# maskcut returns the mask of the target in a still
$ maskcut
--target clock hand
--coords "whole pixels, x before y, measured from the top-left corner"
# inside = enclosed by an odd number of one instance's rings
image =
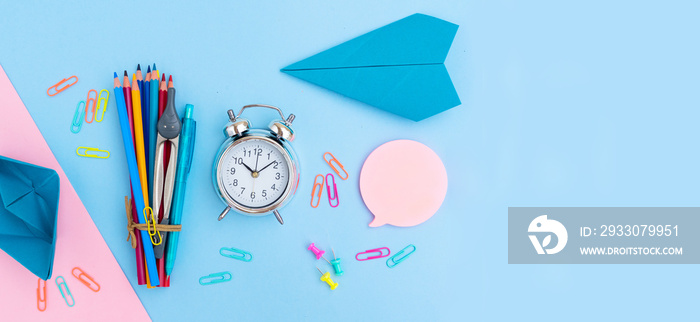
[[[258,162],[260,154],[256,154],[256,163],[255,167],[256,171],[254,172],[260,172],[257,170],[258,166]],[[257,150],[256,151],[257,153]]]
[[[260,173],[261,172],[268,167],[274,163],[278,162],[276,161],[272,161],[272,162],[256,172]]]
[[[242,163],[246,169],[247,169],[252,173],[256,171],[253,170],[248,166],[244,163]]]

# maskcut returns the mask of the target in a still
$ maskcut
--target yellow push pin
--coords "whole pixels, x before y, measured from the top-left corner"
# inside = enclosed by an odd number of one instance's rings
[[[322,274],[322,278],[321,276],[320,280],[325,282],[329,285],[331,290],[333,290],[338,287],[338,283],[333,281],[330,276],[330,274],[331,273],[327,272],[324,274],[317,266],[318,271]]]

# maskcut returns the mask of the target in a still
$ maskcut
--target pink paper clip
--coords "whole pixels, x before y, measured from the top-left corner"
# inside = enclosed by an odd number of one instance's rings
[[[313,244],[315,243],[311,243],[309,247],[308,246],[308,250],[312,251],[315,255],[317,260],[323,257],[323,253],[324,255],[325,251],[319,249]]]
[[[337,192],[337,188],[335,183],[333,174],[327,174],[326,177],[326,183],[329,203],[331,207],[337,207],[339,204],[339,198]],[[329,183],[331,182],[332,181],[333,188],[333,192],[331,195],[331,188]],[[334,206],[332,202],[334,199],[336,202]],[[329,179],[329,175],[330,177],[332,179]]]
[[[97,104],[98,94],[96,90],[92,89],[88,92],[88,94],[85,109],[85,122],[88,123],[92,123],[95,119],[95,115]],[[90,106],[92,106],[92,116],[88,121],[89,109],[90,111]],[[94,98],[89,97],[92,92],[94,92]]]
[[[385,247],[381,247],[381,248],[372,249],[367,251],[356,254],[356,260],[360,261],[364,261],[374,259],[386,257],[390,255],[391,253],[389,248]],[[363,259],[359,258],[359,255],[368,254],[374,254],[372,253],[377,253],[380,255],[373,256],[369,256]],[[387,253],[385,254],[383,253],[382,249],[385,249]]]

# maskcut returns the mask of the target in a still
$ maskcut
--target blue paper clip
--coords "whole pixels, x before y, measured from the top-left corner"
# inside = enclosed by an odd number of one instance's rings
[[[253,255],[248,252],[239,249],[222,247],[220,250],[220,253],[222,256],[231,258],[247,262],[249,262],[252,260],[252,256]]]
[[[85,107],[85,101],[80,101],[77,106],[77,107],[71,126],[71,132],[75,133],[77,134],[81,129],[83,120],[82,113]]]
[[[75,303],[74,299],[69,289],[63,276],[58,276],[55,281],[58,288],[67,305],[72,308],[75,304]],[[63,285],[65,289],[65,293],[62,287],[61,286]],[[63,280],[61,281],[63,282],[59,282],[59,279]],[[70,298],[70,302],[69,300],[68,298]],[[67,295],[68,297],[65,296]]]
[[[336,208],[339,204],[339,197],[337,193],[337,189],[333,174],[328,173],[325,178],[327,189],[329,204],[330,206]],[[333,189],[333,193],[331,193],[331,187],[330,183],[332,182]],[[332,200],[336,200],[335,205],[333,204]],[[328,178],[330,177],[331,179]]]
[[[229,281],[233,278],[232,277],[231,273],[227,272],[222,272],[218,273],[214,273],[207,276],[201,277],[199,280],[200,285],[208,285],[225,282]]]
[[[400,263],[410,256],[414,251],[415,253],[416,248],[414,245],[410,244],[409,245],[388,259],[386,263],[389,268],[392,268]],[[412,248],[411,252],[404,253],[408,248]]]

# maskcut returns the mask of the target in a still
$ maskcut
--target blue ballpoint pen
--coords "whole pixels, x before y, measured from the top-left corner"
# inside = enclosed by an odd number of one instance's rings
[[[173,194],[173,201],[171,213],[171,225],[179,225],[181,221],[187,177],[189,173],[191,165],[195,143],[196,127],[196,122],[192,117],[194,105],[187,104],[185,110],[185,114],[182,122],[183,126],[181,134],[180,149],[180,153],[178,159],[177,169]],[[172,232],[166,247],[165,264],[165,271],[168,278],[172,271],[176,255],[176,251],[178,243],[179,232]]]

